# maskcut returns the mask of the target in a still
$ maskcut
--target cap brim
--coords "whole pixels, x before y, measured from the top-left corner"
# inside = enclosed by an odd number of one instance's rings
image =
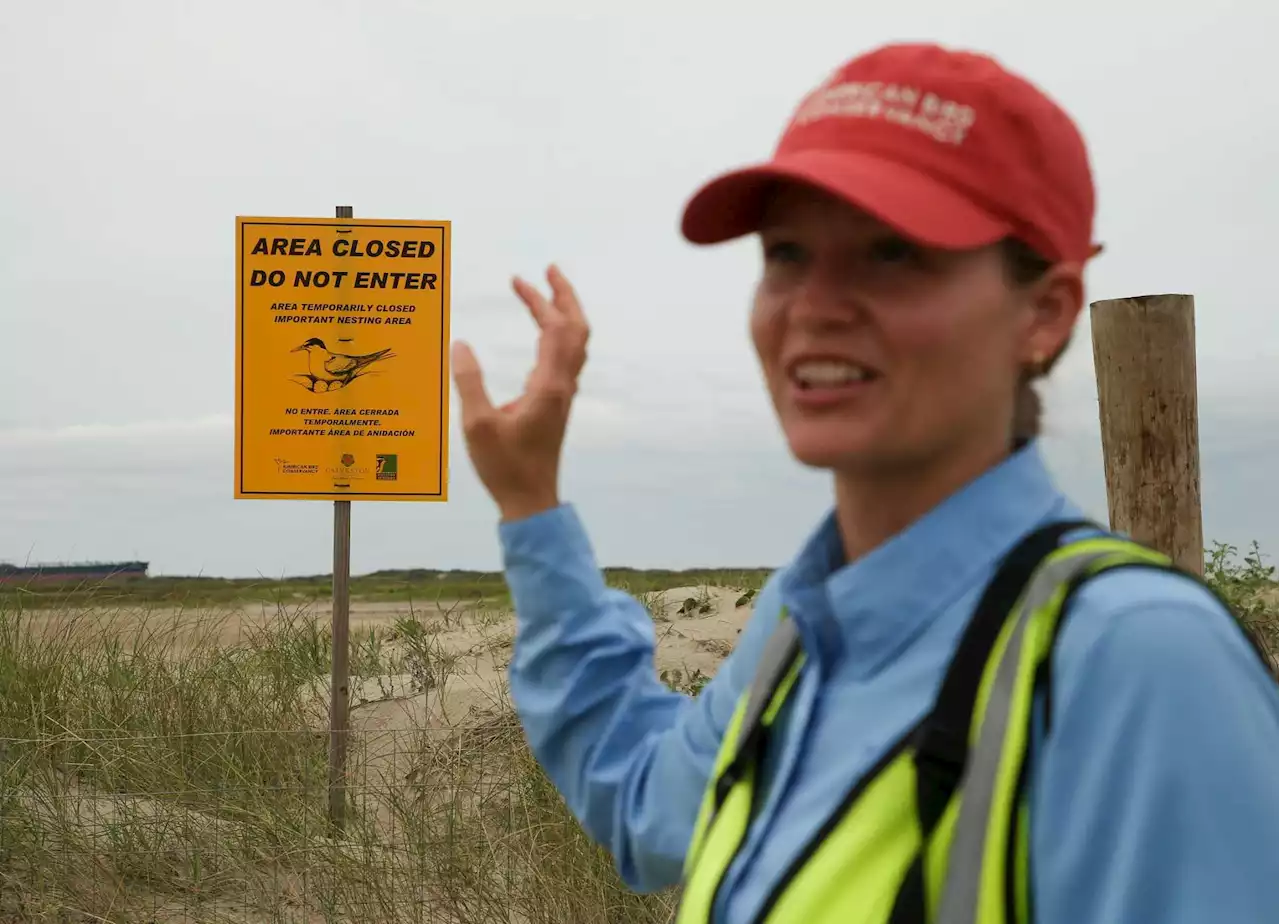
[[[968,249],[993,243],[1012,233],[1012,225],[980,207],[958,191],[920,171],[866,153],[809,151],[782,156],[763,164],[727,173],[705,184],[686,204],[681,223],[682,234],[693,244],[716,244],[759,231],[771,190],[780,182],[796,182],[816,187],[872,215],[913,241],[944,249]]]

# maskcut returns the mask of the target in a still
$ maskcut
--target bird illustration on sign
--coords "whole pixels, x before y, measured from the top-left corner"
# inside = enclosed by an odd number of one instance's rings
[[[307,356],[307,372],[292,377],[303,387],[314,393],[328,393],[344,388],[357,379],[371,373],[376,364],[396,356],[389,348],[365,354],[349,354],[330,351],[321,338],[312,338],[297,347],[291,352],[305,352]]]

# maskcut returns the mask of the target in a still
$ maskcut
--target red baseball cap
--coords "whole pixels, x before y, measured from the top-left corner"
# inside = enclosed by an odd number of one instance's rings
[[[703,186],[685,206],[682,234],[694,244],[720,243],[758,230],[770,189],[780,180],[798,181],[820,188],[873,215],[913,241],[946,249],[969,249],[1015,236],[1052,261],[1085,261],[1102,249],[1091,241],[1096,198],[1084,138],[1068,115],[1039,89],[985,55],[948,49],[934,44],[892,44],[849,60],[801,102],[769,161],[722,175]]]

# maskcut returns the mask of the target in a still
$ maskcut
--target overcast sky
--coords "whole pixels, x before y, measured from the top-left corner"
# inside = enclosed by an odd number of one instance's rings
[[[683,243],[676,228],[683,200],[711,173],[767,154],[797,100],[845,58],[888,40],[929,39],[986,50],[1040,83],[1076,116],[1090,145],[1100,196],[1097,236],[1109,247],[1088,273],[1089,299],[1178,291],[1196,295],[1205,537],[1277,550],[1277,250],[1277,4],[1267,1],[1175,5],[1116,0],[1059,6],[978,0],[887,5],[793,0],[752,16],[740,0],[646,2],[644,16],[605,12],[600,2],[236,1],[5,0],[0,26],[0,307],[10,392],[0,408],[0,561],[144,558],[156,572],[270,576],[330,570],[331,504],[232,500],[235,215],[328,216],[339,203],[366,217],[453,221],[453,333],[475,343],[497,397],[514,393],[532,360],[533,328],[507,286],[512,272],[536,278],[555,259],[580,288],[595,334],[567,451],[564,494],[582,509],[603,562],[638,566],[773,565],[786,561],[828,503],[827,480],[792,463],[772,419],[746,335],[746,311],[758,263],[751,241],[705,250]],[[494,509],[475,478],[455,426],[449,504],[356,504],[352,569],[499,566]],[[1048,457],[1063,486],[1096,515],[1106,511],[1087,314],[1048,389]]]

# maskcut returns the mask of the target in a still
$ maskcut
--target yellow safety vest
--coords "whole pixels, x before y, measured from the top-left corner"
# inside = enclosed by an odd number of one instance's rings
[[[1058,625],[1069,600],[1083,581],[1113,568],[1141,566],[1175,570],[1168,558],[1138,544],[1109,535],[1058,546],[1066,532],[1094,524],[1071,522],[1053,524],[1028,534],[1002,562],[965,629],[931,712],[857,781],[770,894],[754,924],[1009,924],[1029,921],[1028,812],[1024,786],[1034,691],[1045,684]],[[741,698],[724,735],[686,857],[682,901],[675,924],[713,924],[712,911],[725,874],[744,841],[758,798],[755,773],[775,722],[804,667],[805,658],[794,623],[784,613],[761,658],[753,683]]]

